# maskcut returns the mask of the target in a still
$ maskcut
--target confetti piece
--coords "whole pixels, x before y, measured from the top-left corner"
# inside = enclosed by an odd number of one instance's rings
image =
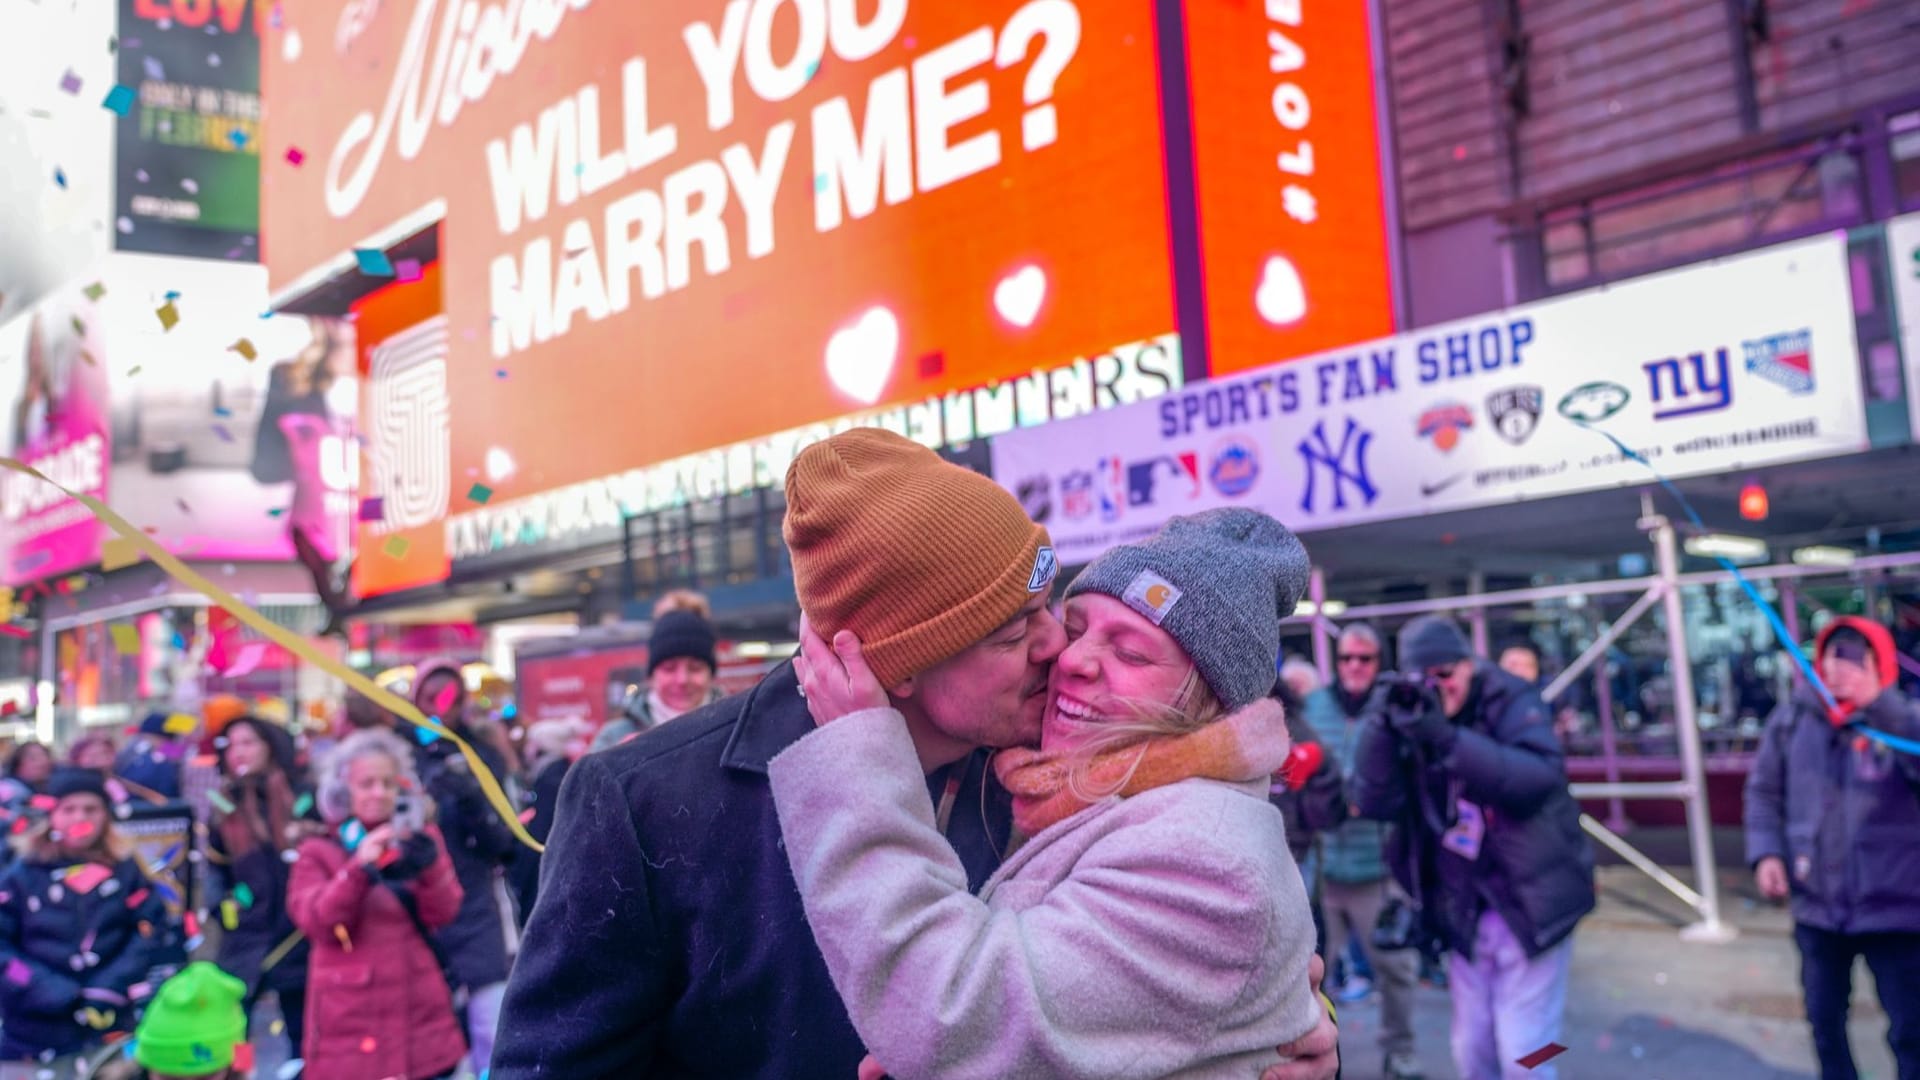
[[[107,293],[103,283],[97,281],[83,288],[83,294],[91,301],[97,301]]]
[[[1556,1043],[1550,1043],[1521,1058],[1517,1059],[1516,1064],[1530,1070],[1539,1066],[1566,1052],[1568,1048]]]
[[[122,655],[136,655],[140,649],[140,638],[136,628],[126,624],[112,624],[109,629],[117,652]]]
[[[304,152],[298,147],[289,147],[285,155],[285,159],[292,165],[297,167],[303,163],[305,156]]]
[[[250,1075],[255,1066],[255,1053],[254,1046],[250,1043],[240,1043],[233,1046],[232,1071],[234,1075]]]
[[[235,128],[230,131],[229,138],[232,142],[236,150],[243,149],[248,139],[247,133],[243,129]]]
[[[0,624],[0,635],[22,639],[30,638],[31,633],[28,629],[10,624]]]
[[[154,81],[165,81],[166,77],[164,67],[157,58],[150,56],[143,58],[143,69],[147,77]]]
[[[423,746],[429,745],[442,737],[438,733],[426,727],[415,727],[414,732],[419,743]]]
[[[536,815],[537,811],[537,807],[528,807],[520,813],[519,819],[523,825],[529,824]]]
[[[183,922],[189,936],[199,936],[200,932],[199,923],[195,912],[191,911],[187,911],[183,913]]]
[[[361,1052],[368,1054],[374,1053],[377,1046],[377,1042],[374,1037],[369,1036],[362,1039],[360,1047]]]
[[[508,377],[508,373],[506,369],[502,368],[496,370],[495,374],[497,379],[505,379]]]
[[[70,95],[77,95],[83,84],[81,78],[69,68],[65,72],[59,84],[61,90]]]
[[[269,517],[274,518],[278,518],[282,516],[287,512],[287,508],[281,507],[270,508],[267,512]]]
[[[127,375],[129,377],[137,376],[143,369],[143,365],[136,365],[128,370]]]
[[[302,793],[293,805],[292,812],[297,817],[304,817],[313,808],[314,798],[311,793]]]
[[[223,899],[219,906],[222,926],[229,931],[236,930],[238,925],[238,906],[233,899]]]
[[[218,424],[212,424],[211,428],[214,434],[224,442],[231,443],[235,441],[234,437],[231,433],[224,425]]]
[[[334,935],[344,951],[350,954],[353,950],[352,941],[345,926],[337,923],[333,928]],[[368,1039],[366,1043],[371,1043],[372,1039]]]
[[[395,535],[389,538],[382,548],[384,554],[393,559],[403,559],[410,548],[410,542],[404,537]]]
[[[248,361],[254,361],[257,357],[257,350],[248,338],[241,338],[228,347],[228,351],[235,351]]]
[[[111,869],[98,863],[90,863],[69,872],[64,880],[67,887],[77,893],[82,895],[90,893],[111,879],[112,875]]]
[[[103,107],[123,117],[127,115],[135,99],[135,93],[131,87],[117,84],[109,90],[102,103]]]
[[[467,496],[470,501],[480,504],[486,504],[492,496],[492,489],[483,484],[475,483],[470,489]]]
[[[378,522],[384,520],[384,498],[377,496],[365,498],[361,501],[358,512],[358,519],[362,522]]]
[[[231,409],[221,406],[214,407],[214,415],[221,418],[231,418],[233,414]]]
[[[420,261],[416,259],[404,259],[394,263],[396,280],[401,283],[406,283],[421,280],[422,272]]]
[[[234,804],[220,792],[214,790],[208,794],[208,803],[223,814],[232,814],[236,808]]]
[[[377,249],[354,249],[354,254],[361,272],[367,276],[386,277],[395,276],[395,269],[389,257],[384,251]]]
[[[156,310],[156,314],[162,326],[164,331],[169,331],[179,322],[179,315],[176,307],[172,300],[168,300],[165,304]]]
[[[62,169],[57,167],[54,171],[54,179],[57,186],[64,190],[68,186],[66,177]]]

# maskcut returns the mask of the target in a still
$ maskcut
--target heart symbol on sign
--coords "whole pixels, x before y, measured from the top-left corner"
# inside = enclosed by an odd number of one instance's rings
[[[1029,265],[1001,279],[994,289],[993,300],[995,309],[1008,323],[1021,328],[1030,327],[1036,319],[1046,296],[1048,281],[1045,273],[1039,267]]]
[[[875,307],[868,310],[852,323],[834,333],[827,344],[825,356],[826,373],[833,385],[845,395],[865,405],[874,405],[883,394],[894,369],[900,344],[900,329],[896,317],[884,307]]]
[[[1305,316],[1308,306],[1303,282],[1294,264],[1284,255],[1273,255],[1266,260],[1254,300],[1259,314],[1268,322],[1277,326],[1286,326],[1297,322]]]

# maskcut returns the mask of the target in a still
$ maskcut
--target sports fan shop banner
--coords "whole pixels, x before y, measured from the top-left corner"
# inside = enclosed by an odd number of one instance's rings
[[[1198,355],[1199,319],[1218,337],[1210,371],[1235,371],[1393,330],[1366,4],[1092,2],[1088,0],[739,0],[657,4],[603,0],[306,0],[284,6],[264,42],[263,255],[277,295],[295,295],[352,265],[349,250],[383,245],[438,220],[446,319],[432,396],[448,425],[436,456],[424,442],[370,494],[421,518],[458,518],[456,559],[494,529],[474,514],[559,492],[602,490],[610,477],[859,415],[908,408],[940,422],[926,442],[963,441],[982,427],[967,405],[976,393],[1076,366],[1098,370],[1107,356]],[[1182,271],[1193,310],[1178,316],[1169,214],[1195,218],[1202,266]],[[1199,175],[1169,157],[1172,131],[1190,143]],[[407,559],[444,539],[411,522]],[[535,503],[500,518],[549,518]],[[380,543],[361,552],[370,564],[389,558]]]
[[[1694,476],[1864,450],[1868,446],[1844,239],[1833,235],[1380,340],[1184,390],[1160,400],[996,438],[994,476],[1049,528],[1063,563],[1083,563],[1108,547],[1150,534],[1172,516],[1224,505],[1258,506],[1299,531],[1308,531],[1654,481],[1648,467],[1625,456],[1601,431],[1623,442],[1668,477]]]

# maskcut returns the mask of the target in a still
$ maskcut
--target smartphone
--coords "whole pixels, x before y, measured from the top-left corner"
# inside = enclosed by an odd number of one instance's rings
[[[395,832],[402,837],[408,837],[422,832],[425,825],[425,809],[423,796],[418,792],[410,790],[403,790],[397,795],[392,823]]]

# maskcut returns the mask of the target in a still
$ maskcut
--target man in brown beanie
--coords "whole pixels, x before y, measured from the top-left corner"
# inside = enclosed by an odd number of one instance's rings
[[[767,778],[767,762],[814,727],[790,663],[753,688],[576,763],[563,785],[539,893],[511,979],[491,1073],[493,1079],[712,1076],[849,1080],[865,1055],[813,941],[790,871]],[[824,635],[850,628],[908,723],[940,825],[977,890],[998,866],[1010,832],[1010,799],[990,776],[982,749],[1037,742],[1050,666],[1066,641],[1048,604],[1056,566],[1048,536],[1004,489],[906,439],[873,429],[856,429],[806,449],[788,471],[786,533],[801,611]],[[1338,1069],[1328,1024],[1298,1071],[1274,1076],[1327,1079]]]

